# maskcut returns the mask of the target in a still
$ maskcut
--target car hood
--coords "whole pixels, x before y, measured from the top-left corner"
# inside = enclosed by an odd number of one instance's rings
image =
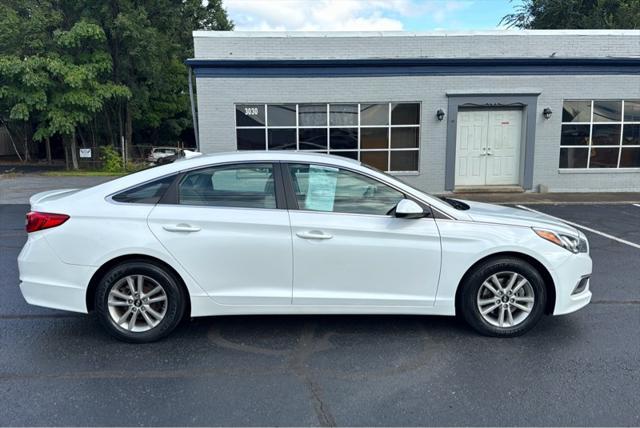
[[[559,232],[566,233],[576,236],[580,235],[579,231],[575,228],[553,217],[544,214],[532,212],[517,208],[501,205],[497,205],[472,201],[460,200],[470,207],[468,210],[464,211],[473,221],[489,223],[542,228],[551,229]]]

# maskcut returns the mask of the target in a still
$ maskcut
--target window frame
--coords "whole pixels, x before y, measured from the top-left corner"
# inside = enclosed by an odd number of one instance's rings
[[[375,214],[353,213],[311,210],[301,209],[299,206],[289,168],[293,165],[302,165],[309,166],[314,165],[348,171],[352,173],[366,177],[401,193],[405,199],[412,200],[421,206],[424,211],[424,218],[434,218],[434,211],[430,205],[408,193],[404,190],[394,185],[365,172],[344,166],[320,162],[298,161],[281,162],[281,172],[286,195],[287,206],[289,210],[317,214],[344,215],[355,216],[395,218],[394,214]]]
[[[232,161],[200,166],[178,172],[174,180],[158,203],[165,205],[175,205],[183,207],[193,207],[214,209],[253,210],[286,210],[287,206],[286,202],[280,162],[269,160],[257,160],[253,161]],[[237,207],[190,204],[180,204],[179,199],[179,185],[186,175],[193,172],[219,167],[253,165],[251,164],[271,165],[273,169],[273,175],[275,187],[275,192],[276,208]]]
[[[264,130],[265,148],[256,150],[274,151],[283,149],[269,149],[269,129],[295,129],[296,146],[293,150],[303,152],[332,154],[337,155],[344,153],[356,153],[356,160],[361,161],[362,153],[373,152],[382,152],[387,153],[387,166],[384,172],[401,175],[413,175],[420,174],[420,170],[422,127],[422,114],[423,110],[422,101],[382,101],[360,102],[269,102],[260,103],[238,102],[233,103],[235,141],[237,151],[238,137],[238,130],[249,129]],[[285,105],[288,104],[295,105],[295,126],[270,126],[268,116],[268,105]],[[265,116],[265,124],[257,126],[238,126],[236,113],[238,106],[259,105],[264,108]],[[363,105],[371,105],[374,104],[388,104],[388,125],[361,125],[361,109]],[[330,149],[330,139],[331,129],[355,128],[357,132],[357,146],[352,149]],[[331,105],[357,105],[357,123],[352,125],[332,125],[330,115]],[[326,129],[326,149],[300,149],[300,129]],[[300,125],[300,105],[324,105],[326,109],[326,125]],[[382,128],[387,129],[387,148],[366,149],[362,149],[362,128]],[[416,104],[418,108],[418,124],[392,124],[393,104]],[[393,128],[417,128],[417,147],[392,148],[391,139]],[[391,156],[392,152],[414,152],[417,156],[417,168],[413,170],[391,170]]]
[[[626,148],[640,148],[640,145],[630,144],[623,144],[624,138],[624,129],[625,125],[636,125],[640,126],[640,121],[625,121],[625,102],[638,102],[640,100],[635,98],[627,99],[607,99],[562,99],[562,106],[563,110],[565,102],[573,102],[586,101],[590,102],[590,117],[588,122],[583,121],[575,122],[566,122],[561,119],[560,132],[560,149],[558,161],[558,168],[560,172],[594,172],[633,171],[640,170],[640,165],[636,167],[621,167],[622,151]],[[602,101],[617,101],[621,102],[621,116],[619,121],[594,121],[594,103]],[[564,126],[570,126],[577,125],[589,126],[589,137],[587,145],[562,145],[562,130]],[[612,125],[619,126],[620,130],[620,135],[618,144],[614,145],[593,144],[593,136],[594,126],[602,126],[605,125]],[[591,167],[591,157],[592,148],[597,149],[617,149],[618,153],[617,162],[615,167]],[[560,167],[560,154],[563,149],[581,149],[587,151],[587,162],[585,167]]]

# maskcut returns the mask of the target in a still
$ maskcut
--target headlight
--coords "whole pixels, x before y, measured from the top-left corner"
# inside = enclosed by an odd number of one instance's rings
[[[574,253],[584,253],[588,252],[588,242],[584,236],[576,236],[564,234],[546,229],[533,228],[534,232],[539,236],[544,239],[562,247]]]

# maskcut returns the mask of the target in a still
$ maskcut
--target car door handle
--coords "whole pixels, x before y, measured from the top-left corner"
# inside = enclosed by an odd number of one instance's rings
[[[193,226],[191,226],[187,224],[179,224],[177,225],[165,225],[164,224],[163,229],[170,232],[197,232],[201,230],[201,228]]]
[[[302,232],[297,232],[296,235],[301,238],[306,239],[331,239],[332,235],[327,234],[321,231],[315,230],[310,230],[312,231]]]

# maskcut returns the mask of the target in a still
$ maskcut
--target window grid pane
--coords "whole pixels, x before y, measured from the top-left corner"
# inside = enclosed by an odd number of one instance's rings
[[[564,100],[561,131],[559,169],[595,169],[640,168],[637,156],[640,152],[640,100]]]
[[[331,154],[355,159],[388,172],[418,172],[420,124],[420,102],[388,102],[386,103],[317,103],[299,104],[291,103],[269,104],[236,104],[236,134],[238,150],[296,150]]]

